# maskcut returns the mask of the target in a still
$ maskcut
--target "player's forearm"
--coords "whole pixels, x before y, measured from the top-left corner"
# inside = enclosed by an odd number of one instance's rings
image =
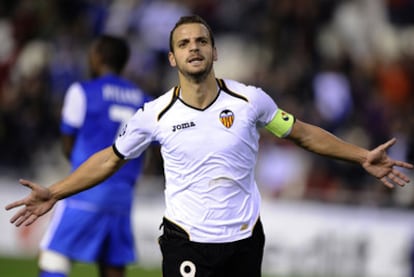
[[[330,133],[316,126],[298,121],[295,125],[289,138],[304,149],[324,156],[355,163],[361,164],[365,161],[369,151],[356,145],[344,141]]]
[[[48,187],[53,198],[59,200],[79,192],[90,188],[100,183],[117,171],[122,165],[123,161],[116,157],[111,147],[107,148],[94,154],[70,175],[64,179]]]

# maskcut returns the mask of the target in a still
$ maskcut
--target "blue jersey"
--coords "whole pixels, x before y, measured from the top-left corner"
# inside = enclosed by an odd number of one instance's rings
[[[75,83],[69,89],[66,95],[62,113],[61,130],[62,134],[76,136],[71,155],[72,171],[78,167],[94,153],[113,144],[118,132],[126,121],[150,98],[132,83],[114,75],[108,75],[89,81]],[[68,203],[74,203],[79,207],[94,210],[128,212],[131,207],[134,187],[136,180],[142,169],[143,156],[129,162],[106,181],[88,190],[72,196],[68,199]]]

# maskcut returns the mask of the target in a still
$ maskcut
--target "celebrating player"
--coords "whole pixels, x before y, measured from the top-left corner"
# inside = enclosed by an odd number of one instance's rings
[[[166,208],[163,220],[163,233],[159,241],[163,258],[162,265],[163,275],[168,277],[189,276],[237,276],[260,277],[264,245],[264,234],[260,218],[260,207],[261,199],[254,175],[255,164],[259,145],[259,128],[263,127],[278,137],[290,140],[307,150],[325,156],[358,164],[390,189],[395,185],[404,186],[410,179],[394,167],[414,168],[412,164],[391,159],[385,152],[396,142],[392,139],[370,151],[344,141],[318,127],[305,123],[279,107],[266,92],[257,87],[249,86],[233,80],[216,79],[213,67],[217,54],[212,31],[206,22],[198,16],[187,16],[179,19],[170,34],[170,51],[168,56],[170,64],[178,70],[179,85],[171,89],[136,112],[114,144],[96,153],[69,176],[46,188],[26,180],[19,181],[33,191],[26,198],[7,205],[7,209],[23,206],[10,220],[18,226],[30,224],[53,207],[57,201],[96,185],[117,171],[126,161],[140,156],[152,141],[159,141],[164,162],[165,180],[165,198]]]

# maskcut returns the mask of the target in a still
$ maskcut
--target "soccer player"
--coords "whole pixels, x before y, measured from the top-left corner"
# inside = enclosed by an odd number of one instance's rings
[[[41,242],[41,251],[39,259],[40,277],[59,277],[68,276],[72,261],[80,261],[88,263],[98,263],[100,276],[111,277],[120,277],[125,276],[125,265],[135,261],[135,248],[130,217],[133,199],[134,186],[142,168],[143,157],[139,156],[100,185],[70,197],[60,202],[55,209],[50,225]],[[95,40],[91,46],[88,55],[91,80],[75,83],[70,86],[65,96],[62,112],[61,132],[64,154],[70,160],[73,170],[79,167],[89,156],[107,146],[111,145],[125,122],[149,99],[135,84],[122,78],[121,74],[129,58],[130,50],[126,41],[118,37],[107,35],[102,35]]]
[[[305,149],[321,155],[358,164],[388,187],[404,186],[410,179],[394,167],[414,168],[412,164],[391,159],[385,151],[396,142],[392,139],[370,151],[344,141],[316,126],[305,123],[279,107],[262,89],[235,81],[216,78],[213,67],[217,57],[213,34],[207,23],[199,16],[187,16],[179,19],[170,34],[170,51],[168,56],[170,64],[178,69],[178,85],[137,111],[112,146],[97,152],[70,175],[46,188],[27,180],[20,180],[21,184],[32,190],[29,196],[7,205],[6,209],[24,206],[10,219],[15,225],[30,224],[49,210],[59,200],[94,186],[118,170],[128,160],[140,156],[152,141],[159,141],[164,162],[166,208],[163,220],[163,235],[158,239],[163,257],[162,265],[163,275],[169,277],[187,276],[235,276],[260,277],[264,245],[264,234],[260,218],[260,208],[261,198],[255,181],[254,172],[259,143],[259,128],[263,127],[278,137],[290,140]]]

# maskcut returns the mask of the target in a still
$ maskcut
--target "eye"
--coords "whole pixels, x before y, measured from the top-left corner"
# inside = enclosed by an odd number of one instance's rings
[[[189,43],[186,41],[181,41],[179,43],[178,41],[178,46],[179,48],[183,48]]]
[[[200,42],[202,45],[208,44],[208,40],[206,39],[201,39]]]

